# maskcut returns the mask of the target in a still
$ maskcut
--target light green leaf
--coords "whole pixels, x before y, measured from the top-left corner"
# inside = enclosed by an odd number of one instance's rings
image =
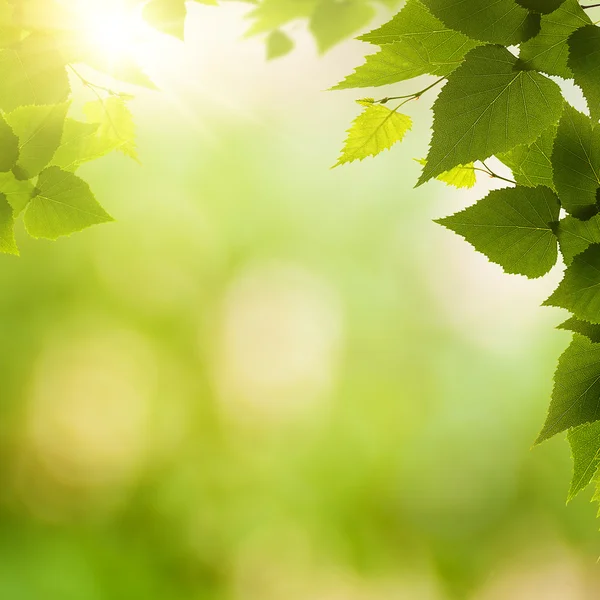
[[[44,167],[48,165],[60,144],[66,115],[69,107],[68,102],[56,105],[21,106],[5,116],[6,120],[19,139],[19,158],[13,170],[18,179],[27,180],[39,174]]]
[[[556,11],[549,15],[544,15],[541,19],[541,28],[539,34],[521,45],[520,56],[529,68],[541,71],[548,74],[562,77],[567,79],[572,77],[572,73],[567,63],[569,51],[567,42],[570,35],[580,27],[591,24],[591,20],[581,7],[578,0],[566,0]]]
[[[54,240],[61,236],[67,235],[95,224],[109,222],[113,220],[97,202],[87,183],[72,173],[65,171],[53,166],[46,169],[39,176],[35,194],[29,202],[24,217],[25,226],[29,234],[35,238],[43,238]]]
[[[592,479],[597,470],[600,463],[600,420],[595,422],[578,426],[570,430],[567,435],[571,448],[572,456],[574,464],[574,470],[570,490],[568,496],[568,501],[572,500],[581,490],[585,489]]]
[[[370,22],[375,15],[374,9],[362,0],[320,0],[316,6],[309,21],[309,27],[316,39],[319,51],[323,53]]]
[[[454,215],[436,221],[462,236],[480,252],[499,265],[508,273],[524,275],[531,278],[537,278],[547,273],[557,261],[557,241],[550,224],[558,220],[560,208],[557,196],[548,188],[525,188],[517,187],[496,190],[472,206]]]
[[[20,43],[10,48],[0,50],[0,72],[2,76],[0,80],[0,108],[5,111],[12,111],[20,106],[52,104],[58,104],[66,101],[70,93],[70,87],[64,62],[52,38],[41,33],[33,33]]]
[[[536,445],[565,430],[600,419],[600,344],[594,344],[585,337],[575,333],[570,345],[560,358],[557,370],[555,374],[555,382],[551,402],[545,424],[536,441]]]
[[[566,269],[564,277],[556,290],[544,303],[545,306],[554,306],[567,309],[577,317],[592,323],[600,323],[600,244],[592,244],[583,252],[575,256],[570,266]]]
[[[498,155],[499,159],[512,170],[514,179],[518,184],[533,187],[542,185],[554,190],[553,171],[551,157],[558,127],[552,126],[543,132],[537,140],[530,145],[520,145],[509,151]]]
[[[591,342],[600,343],[600,324],[594,324],[578,319],[575,317],[571,317],[556,328],[580,334],[588,338]]]
[[[151,0],[144,6],[143,13],[145,19],[155,28],[165,33],[183,40],[184,36],[185,21],[187,13],[185,2],[187,0]]]
[[[374,44],[381,45],[408,40],[418,40],[427,51],[445,56],[452,60],[457,56],[462,57],[472,48],[480,44],[457,31],[448,28],[438,19],[434,17],[425,5],[419,0],[408,0],[402,10],[390,21],[377,29],[359,37],[360,40]]]
[[[556,233],[558,237],[561,251],[566,265],[570,265],[574,257],[587,249],[591,244],[600,243],[600,215],[596,215],[584,221],[572,216],[568,216],[560,220],[556,228]]]
[[[423,0],[425,4],[433,14],[449,28],[460,32],[476,40],[506,45],[517,44],[537,34],[539,30],[540,15],[531,13],[517,4],[514,0],[460,0]]]
[[[254,21],[247,33],[248,36],[269,32],[297,19],[310,17],[315,9],[318,0],[264,0],[247,16]]]
[[[376,155],[389,148],[397,142],[401,141],[412,126],[411,118],[379,104],[365,104],[365,110],[357,118],[348,131],[348,135],[341,155],[335,166],[337,166],[357,160],[362,160],[367,157]]]
[[[19,140],[11,128],[6,121],[4,117],[0,113],[0,172],[8,172],[14,167],[19,157]]]
[[[434,120],[432,141],[426,165],[419,181],[419,185],[445,171],[513,149],[517,145],[533,143],[543,132],[559,120],[563,105],[563,99],[559,87],[553,82],[538,73],[520,70],[515,57],[505,48],[489,45],[471,49],[462,65],[451,74],[434,105]]]
[[[436,177],[437,180],[458,189],[471,189],[476,183],[476,173],[473,162],[469,164],[457,166],[449,171],[443,173]],[[426,159],[414,159],[420,164],[424,166],[426,163]]]
[[[569,55],[568,64],[573,74],[575,82],[582,90],[587,102],[591,117],[597,122],[600,118],[600,83],[599,74],[600,64],[599,60],[600,52],[600,28],[595,25],[589,25],[576,31],[569,39]]]
[[[580,113],[570,105],[566,105],[558,130],[553,149],[552,158],[555,188],[566,211],[576,216],[585,218],[596,211],[596,191],[600,185],[600,131],[587,116]]]
[[[113,147],[135,160],[138,160],[135,142],[135,127],[132,115],[124,99],[120,97],[112,96],[106,99],[88,103],[84,107],[84,111],[90,123],[99,125],[96,135],[102,148]]]
[[[2,193],[13,209],[14,215],[18,215],[26,206],[34,193],[34,185],[29,181],[22,181],[16,179],[11,171],[6,173],[0,173],[0,193]]]
[[[294,46],[293,40],[281,30],[275,30],[267,37],[267,59],[272,60],[286,55],[293,50]]]
[[[4,195],[0,192],[0,252],[8,254],[19,255],[19,254],[14,235],[14,219],[13,210],[11,206]]]

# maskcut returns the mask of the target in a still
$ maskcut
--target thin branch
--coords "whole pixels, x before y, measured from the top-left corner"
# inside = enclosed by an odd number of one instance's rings
[[[374,101],[374,104],[385,104],[388,102],[395,100],[401,100],[406,99],[407,102],[411,100],[420,98],[422,95],[446,79],[446,77],[442,77],[436,81],[432,84],[423,89],[418,92],[406,95],[390,97],[386,97],[382,99]]]
[[[585,5],[581,5],[581,8],[585,10],[593,8],[600,7],[600,3],[596,3],[598,4]]]
[[[474,167],[474,170],[486,173],[492,178],[500,179],[500,180],[516,185],[518,185],[516,181],[509,179],[497,174],[488,167],[482,159],[481,163],[485,169]]]

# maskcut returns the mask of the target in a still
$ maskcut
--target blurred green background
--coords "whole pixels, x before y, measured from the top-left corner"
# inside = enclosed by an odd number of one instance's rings
[[[408,107],[418,124],[402,145],[372,161],[332,170],[347,126],[357,112],[356,93],[323,93],[362,60],[366,47],[351,41],[320,58],[308,33],[298,30],[299,48],[283,60],[267,64],[261,40],[242,40],[244,9],[233,5],[216,9],[198,5],[192,8],[186,47],[166,40],[153,67],[165,91],[139,93],[135,103],[142,166],[115,155],[81,170],[116,221],[52,244],[19,236],[22,258],[0,258],[1,408],[0,598],[8,600],[588,600],[600,598],[599,539],[589,492],[565,507],[571,465],[564,438],[529,451],[545,415],[556,359],[568,342],[568,333],[552,330],[564,315],[539,305],[560,278],[560,268],[540,282],[507,276],[457,237],[431,222],[480,198],[491,185],[486,179],[467,194],[435,183],[413,190],[419,167],[413,160],[427,153],[430,97]]]

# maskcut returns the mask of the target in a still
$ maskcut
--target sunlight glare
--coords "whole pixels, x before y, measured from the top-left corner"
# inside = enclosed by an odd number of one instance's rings
[[[141,3],[134,6],[126,0],[104,0],[100,3],[95,0],[76,0],[76,9],[81,28],[88,42],[99,56],[114,65],[130,59],[139,60],[143,54],[145,47],[157,33],[144,21],[141,12]]]

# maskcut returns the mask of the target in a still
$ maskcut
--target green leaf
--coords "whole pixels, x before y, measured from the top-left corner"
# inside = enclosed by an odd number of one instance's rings
[[[591,20],[581,7],[578,0],[566,0],[555,12],[549,15],[544,15],[541,19],[541,28],[539,34],[521,45],[520,57],[529,68],[541,71],[548,74],[571,79],[572,74],[567,62],[569,51],[567,42],[570,35],[580,27],[591,24]]]
[[[543,14],[547,14],[551,13],[557,9],[566,0],[516,0],[517,4],[529,10]]]
[[[90,123],[99,125],[96,135],[102,148],[113,147],[133,159],[138,161],[135,143],[135,127],[132,115],[127,106],[126,102],[120,97],[112,96],[106,99],[87,103],[84,107],[84,111]]]
[[[102,152],[96,150],[97,142],[103,140],[97,134],[99,127],[99,123],[87,123],[67,118],[63,129],[60,145],[53,157],[51,165],[60,167],[65,170],[75,171],[83,162],[98,158],[117,147],[112,143],[106,143],[106,151]]]
[[[571,448],[572,456],[574,464],[574,470],[570,490],[568,496],[568,501],[572,500],[579,492],[586,488],[594,476],[600,463],[600,420],[592,423],[582,425],[570,430],[567,435]]]
[[[476,183],[476,174],[474,164],[470,163],[471,164],[458,166],[448,171],[443,173],[436,177],[437,180],[458,189],[471,189]],[[424,166],[426,163],[426,159],[414,159],[420,164]]]
[[[600,243],[600,215],[596,215],[584,221],[572,216],[568,216],[560,220],[556,228],[556,233],[558,237],[561,251],[566,265],[570,265],[574,257],[587,249],[591,244]]]
[[[571,264],[565,272],[564,278],[551,296],[544,302],[544,306],[554,306],[567,309],[577,317],[592,323],[600,323],[600,244],[592,244],[583,252],[575,256]]]
[[[74,232],[79,231],[92,225],[112,221],[112,217],[98,204],[87,183],[72,173],[65,171],[53,166],[46,169],[39,176],[35,194],[29,202],[24,217],[25,226],[29,234],[35,238],[43,238],[54,240],[61,236],[68,235]]]
[[[22,181],[16,179],[11,171],[6,173],[0,173],[0,193],[2,193],[13,209],[14,215],[18,215],[26,206],[34,193],[34,185],[29,181]]]
[[[13,210],[11,206],[4,195],[0,192],[0,252],[8,254],[19,255],[19,254],[14,235],[14,221]]]
[[[308,26],[315,37],[320,52],[324,53],[336,44],[365,26],[375,15],[374,9],[362,0],[320,0],[315,8]]]
[[[551,157],[558,127],[552,126],[543,132],[537,140],[530,145],[521,145],[505,153],[500,154],[498,158],[512,170],[515,181],[520,185],[534,187],[542,185],[554,190],[553,171]]]
[[[184,36],[185,21],[187,12],[185,2],[185,0],[151,0],[144,6],[143,13],[144,18],[154,27],[160,31],[183,40]]]
[[[286,24],[297,19],[310,17],[314,10],[318,0],[264,0],[247,16],[254,21],[247,33],[248,36],[269,32]]]
[[[513,0],[459,0],[424,0],[424,4],[428,7],[432,14],[440,20],[449,28],[460,32],[476,40],[506,45],[518,44],[538,33],[540,19],[539,15],[530,12],[520,6]]]
[[[0,113],[0,172],[8,172],[14,167],[19,157],[19,140],[6,120]]]
[[[286,55],[293,50],[294,46],[293,40],[283,32],[279,30],[275,30],[267,37],[267,59],[272,60]]]
[[[440,20],[433,16],[427,7],[419,0],[408,0],[402,10],[394,16],[392,20],[372,31],[359,37],[360,40],[377,45],[382,45],[412,39],[420,40],[424,47],[436,51],[442,51],[451,55],[453,51],[462,52],[462,45],[478,44],[462,34],[446,27]]]
[[[30,106],[20,107],[6,115],[6,119],[19,139],[19,158],[13,170],[18,179],[27,180],[39,174],[44,167],[48,165],[60,144],[66,116],[69,106],[68,102],[56,105]]]
[[[564,102],[559,87],[553,82],[538,73],[520,70],[517,65],[517,59],[503,47],[488,45],[471,50],[462,65],[451,74],[434,105],[434,120],[432,141],[426,165],[419,181],[419,185],[445,171],[510,150],[521,144],[531,144],[547,129],[559,120]]]
[[[348,131],[348,135],[341,155],[335,166],[377,155],[403,139],[412,126],[411,118],[379,104],[366,104],[365,109],[356,119]]]
[[[548,188],[527,188],[517,187],[496,190],[472,206],[454,215],[436,221],[462,236],[480,252],[499,265],[508,273],[524,275],[531,278],[537,278],[547,273],[556,262],[558,253],[556,238],[550,225],[558,219],[560,208],[557,196]]]
[[[0,50],[0,71],[3,75],[0,79],[0,108],[5,111],[12,111],[20,106],[52,104],[58,104],[66,101],[70,93],[70,87],[63,59],[56,47],[54,39],[47,35],[40,33],[33,33],[20,43],[10,48]]]
[[[590,119],[567,104],[560,122],[552,155],[555,188],[566,211],[576,216],[585,217],[596,211],[596,192],[600,184],[600,132]]]
[[[569,55],[568,64],[573,74],[575,82],[582,90],[587,102],[591,117],[597,122],[600,118],[600,85],[599,74],[600,64],[598,60],[600,53],[600,28],[594,25],[589,25],[576,31],[569,39]]]
[[[587,423],[597,421],[600,417],[600,344],[593,343],[585,337],[575,333],[572,342],[560,358],[557,370],[555,374],[555,382],[551,402],[545,423],[536,441],[536,445],[565,430]]]
[[[559,329],[565,330],[580,334],[588,338],[591,342],[600,343],[600,324],[594,324],[575,318],[577,317],[572,317],[557,327]]]

